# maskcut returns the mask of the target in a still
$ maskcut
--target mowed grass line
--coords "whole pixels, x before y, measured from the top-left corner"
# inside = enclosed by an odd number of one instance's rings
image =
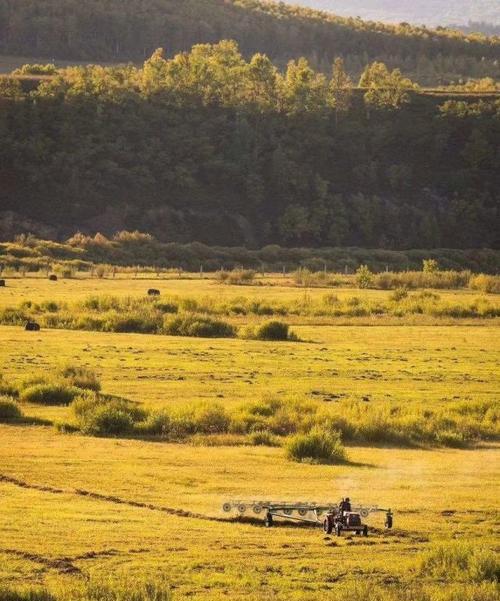
[[[62,436],[47,428],[0,427],[0,461],[5,472],[29,482],[67,489],[76,487],[158,504],[182,504],[183,508],[221,515],[220,503],[229,496],[324,500],[334,500],[348,491],[352,497],[363,502],[396,503],[396,531],[391,535],[375,535],[366,540],[326,540],[318,529],[286,528],[266,529],[262,526],[233,523],[210,522],[174,516],[64,492],[56,495],[1,482],[2,507],[1,578],[14,582],[19,575],[32,581],[61,579],[58,569],[2,551],[12,549],[50,559],[66,558],[84,573],[99,573],[126,568],[129,573],[167,572],[180,597],[187,592],[201,595],[205,599],[215,599],[226,593],[236,600],[256,591],[284,599],[294,592],[300,598],[329,589],[337,576],[342,580],[369,576],[376,583],[390,576],[405,580],[418,552],[425,550],[428,541],[458,536],[487,545],[495,544],[491,523],[483,519],[485,511],[495,520],[498,447],[469,451],[429,451],[352,448],[353,457],[362,467],[345,466],[331,467],[297,465],[286,462],[279,449],[192,448],[188,446]],[[468,511],[477,506],[477,491],[481,488],[481,513]],[[76,559],[90,553],[91,558]]]

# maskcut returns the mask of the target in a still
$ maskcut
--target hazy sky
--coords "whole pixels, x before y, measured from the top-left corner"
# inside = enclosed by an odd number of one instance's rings
[[[467,24],[469,20],[490,22],[495,25],[500,25],[500,0],[283,0],[290,4],[298,4],[324,10],[329,10],[343,16],[359,16],[365,19],[379,20],[397,23],[403,21],[419,24],[436,25],[444,25],[452,23],[461,24]]]

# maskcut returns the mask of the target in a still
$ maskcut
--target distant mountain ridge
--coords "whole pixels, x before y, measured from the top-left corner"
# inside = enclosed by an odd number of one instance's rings
[[[143,61],[158,47],[164,47],[169,55],[189,49],[193,44],[218,42],[222,39],[235,39],[246,57],[258,52],[265,53],[281,68],[290,60],[303,55],[317,68],[329,74],[334,58],[342,56],[351,75],[357,77],[368,62],[381,61],[398,68],[424,85],[444,84],[467,78],[500,77],[500,39],[475,36],[467,37],[457,32],[431,30],[407,25],[397,26],[346,18],[297,6],[260,0],[129,0],[85,0],[0,0],[0,54],[39,57],[50,59],[97,62]],[[338,4],[338,0],[303,0],[302,3],[327,8]],[[353,10],[360,1],[349,4]],[[395,0],[384,0],[389,5]]]
[[[320,10],[330,11],[338,15],[350,17],[358,16],[364,19],[393,23],[406,22],[431,26],[443,26],[451,23],[459,25],[466,25],[470,22],[482,22],[496,26],[500,26],[500,2],[495,0],[444,0],[373,0],[312,0],[283,0],[288,4],[298,4]]]

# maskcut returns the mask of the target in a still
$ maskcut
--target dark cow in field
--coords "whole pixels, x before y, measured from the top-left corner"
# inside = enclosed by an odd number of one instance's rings
[[[6,283],[4,279],[0,279],[0,287],[5,287],[6,285]]]
[[[53,274],[49,275],[49,280],[52,281],[58,281],[58,279],[57,275]]]
[[[28,331],[40,331],[40,325],[34,321],[28,320],[25,325],[25,330]]]
[[[149,289],[147,294],[150,296],[160,296],[160,291],[156,289],[151,289],[153,288]]]

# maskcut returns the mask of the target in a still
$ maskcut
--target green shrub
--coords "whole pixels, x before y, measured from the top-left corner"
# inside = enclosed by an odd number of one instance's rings
[[[223,321],[207,317],[195,315],[184,315],[165,319],[164,326],[164,332],[169,335],[210,338],[221,337],[234,337],[236,334],[236,329],[231,325]]]
[[[258,340],[273,341],[297,340],[296,335],[290,332],[288,324],[276,320],[272,320],[264,323],[256,328],[253,337]]]
[[[342,446],[339,434],[334,432],[326,431],[318,427],[305,434],[300,434],[290,437],[286,444],[286,449],[287,457],[292,460],[302,462],[333,464],[345,462],[347,457],[344,447]]]
[[[373,275],[367,265],[361,265],[356,272],[356,280],[358,287],[363,289],[371,287],[373,283]]]
[[[243,285],[252,283],[256,276],[256,272],[252,270],[237,269],[229,272],[225,271],[221,271],[217,272],[215,277],[219,282],[223,283],[227,283],[233,285]]]
[[[170,436],[172,429],[172,420],[170,415],[166,409],[161,411],[153,411],[148,413],[144,421],[137,425],[137,432],[153,436],[160,436],[166,438]]]
[[[83,433],[96,436],[117,435],[129,434],[133,432],[136,424],[143,422],[146,417],[146,412],[125,399],[115,397],[103,396],[89,393],[81,396],[74,400],[72,408],[77,420],[79,428]]]
[[[23,389],[20,395],[20,401],[45,405],[69,405],[80,392],[77,388],[58,383],[40,383]]]
[[[105,328],[107,331],[119,333],[133,333],[150,334],[157,333],[161,328],[161,319],[158,317],[147,315],[140,315],[133,313],[126,314],[116,313],[111,313],[106,321]]]
[[[405,288],[396,288],[389,297],[391,301],[398,302],[407,298],[408,298],[408,290]]]
[[[61,376],[67,381],[69,385],[82,389],[91,390],[98,393],[101,389],[101,385],[98,377],[95,371],[91,370],[90,368],[70,365],[67,365],[61,369]]]
[[[218,434],[227,433],[229,429],[230,418],[225,409],[221,405],[205,403],[196,407],[194,413],[194,419],[196,431],[197,433],[210,434]]]
[[[420,573],[425,575],[448,580],[463,580],[477,582],[489,581],[496,582],[500,581],[500,562],[497,555],[493,552],[474,545],[458,542],[434,544],[422,557],[420,565]]]
[[[0,397],[0,422],[4,421],[15,420],[22,418],[23,414],[17,403],[11,399],[3,397]]]
[[[179,308],[177,304],[172,302],[158,302],[154,304],[155,308],[162,313],[164,313],[173,314],[178,312]]]
[[[437,260],[433,259],[424,259],[423,262],[422,267],[422,271],[425,273],[435,273],[439,271],[439,265]]]

